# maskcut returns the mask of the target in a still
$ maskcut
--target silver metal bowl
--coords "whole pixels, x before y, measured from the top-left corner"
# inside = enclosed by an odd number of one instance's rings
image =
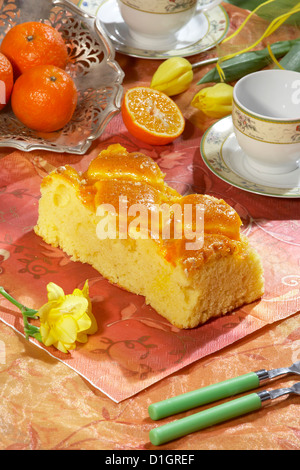
[[[17,24],[29,21],[39,21],[55,27],[62,35],[67,45],[71,61],[66,69],[75,82],[78,92],[78,104],[72,119],[61,131],[43,134],[29,129],[21,123],[14,115],[9,104],[0,112],[0,147],[12,147],[25,151],[40,149],[58,152],[65,152],[79,154],[84,154],[90,146],[93,141],[101,135],[110,119],[119,111],[123,92],[122,83],[125,74],[114,59],[115,53],[110,41],[101,28],[99,21],[89,14],[84,12],[67,0],[5,0],[0,11],[0,42],[11,27]]]

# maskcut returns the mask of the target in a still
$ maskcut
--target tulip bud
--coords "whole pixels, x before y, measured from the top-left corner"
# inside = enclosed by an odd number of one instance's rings
[[[170,96],[176,95],[183,92],[188,89],[193,79],[193,75],[192,66],[189,61],[183,58],[179,57],[173,57],[168,59],[161,64],[153,76],[151,83],[151,88],[161,91]]]
[[[215,86],[209,87],[204,88],[197,93],[194,97],[191,104],[196,108],[201,110],[206,116],[213,118],[220,118],[231,114],[232,110],[233,87],[225,83],[217,83]]]

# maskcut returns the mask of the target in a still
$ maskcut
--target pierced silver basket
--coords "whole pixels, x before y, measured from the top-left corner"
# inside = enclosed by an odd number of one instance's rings
[[[17,120],[13,113],[9,103],[0,113],[0,147],[12,147],[25,151],[30,151],[38,149],[79,154],[84,154],[90,146],[93,141],[101,135],[110,119],[119,111],[123,92],[122,83],[125,74],[114,59],[115,53],[110,41],[101,28],[99,21],[83,11],[67,0],[4,0],[0,12],[0,42],[11,27],[19,23],[30,21],[40,21],[56,28],[62,35],[67,45],[71,61],[66,70],[74,80],[78,91],[78,104],[72,119],[61,131],[46,134],[42,134],[29,129]]]

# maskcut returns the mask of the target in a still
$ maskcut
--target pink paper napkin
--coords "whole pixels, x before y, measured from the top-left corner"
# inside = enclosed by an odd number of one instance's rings
[[[266,291],[263,299],[192,330],[178,330],[144,303],[144,298],[130,293],[110,283],[91,267],[71,261],[61,250],[46,244],[32,231],[37,219],[41,177],[64,161],[63,155],[13,153],[1,159],[0,166],[0,284],[19,301],[29,307],[37,308],[47,301],[46,284],[51,281],[61,286],[69,294],[77,287],[82,288],[85,280],[89,279],[93,310],[98,322],[99,330],[97,334],[90,336],[88,343],[80,345],[67,356],[53,348],[44,348],[46,352],[66,364],[113,400],[119,402],[137,393],[152,384],[194,362],[231,344],[269,324],[283,319],[297,312],[300,306],[299,279],[300,243],[299,200],[282,200],[246,193],[219,180],[203,165],[199,150],[199,135],[191,136],[188,142],[180,139],[174,147],[141,148],[125,134],[119,142],[130,150],[140,150],[154,158],[166,174],[166,180],[183,194],[190,191],[204,192],[223,198],[237,210],[244,223],[243,230],[261,255],[265,271]],[[0,319],[23,335],[23,327],[20,312],[2,297],[0,303]],[[84,169],[99,150],[116,140],[111,136],[84,158],[68,157],[74,167]],[[32,341],[39,347],[43,348],[38,342]]]

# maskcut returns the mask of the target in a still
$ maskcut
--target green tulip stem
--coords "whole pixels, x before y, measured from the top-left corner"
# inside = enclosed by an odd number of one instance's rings
[[[5,290],[1,285],[0,288],[0,294],[3,296],[14,305],[19,308],[22,314],[24,326],[24,331],[27,341],[29,336],[33,337],[39,341],[41,341],[40,331],[39,327],[30,324],[28,320],[29,318],[33,319],[37,319],[39,317],[35,315],[39,312],[37,310],[31,309],[25,306],[20,303],[9,294]]]
[[[202,66],[208,65],[214,63],[216,63],[219,59],[218,57],[214,57],[214,58],[207,59],[193,64],[190,65],[192,65],[192,69],[195,69]]]

